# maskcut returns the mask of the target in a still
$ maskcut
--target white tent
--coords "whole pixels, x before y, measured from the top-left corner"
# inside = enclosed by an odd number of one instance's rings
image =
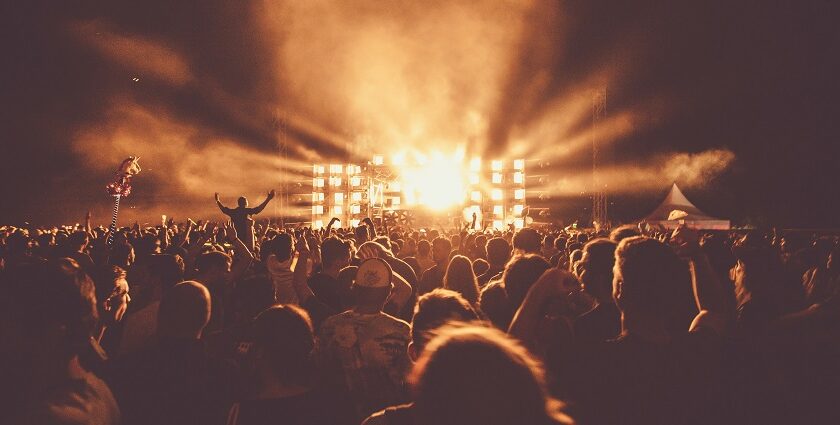
[[[675,183],[674,183],[668,195],[658,207],[643,220],[652,225],[658,224],[670,229],[675,228],[681,224],[685,224],[688,228],[699,229],[726,230],[730,229],[730,221],[714,218],[704,213],[688,200]]]

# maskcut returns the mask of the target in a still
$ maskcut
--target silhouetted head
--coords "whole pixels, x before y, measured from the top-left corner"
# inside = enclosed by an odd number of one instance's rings
[[[243,197],[239,197],[237,202],[239,207],[247,207],[248,205],[248,201],[246,197],[242,196]]]
[[[670,317],[676,301],[680,296],[678,285],[681,261],[670,247],[654,239],[640,236],[622,239],[615,251],[615,261],[613,273],[613,297],[625,316],[640,315],[662,319]]]
[[[560,412],[560,404],[549,396],[545,388],[543,369],[539,361],[515,340],[498,330],[484,327],[451,325],[435,331],[437,335],[427,345],[409,377],[415,403],[414,410],[419,423],[446,425],[463,425],[528,424],[539,425],[571,423],[571,419]]]

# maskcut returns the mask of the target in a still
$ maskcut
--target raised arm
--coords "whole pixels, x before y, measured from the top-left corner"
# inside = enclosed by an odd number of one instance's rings
[[[327,226],[321,231],[323,238],[329,237],[330,234],[333,226],[336,222],[341,221],[336,217],[332,217],[330,221]]]
[[[230,215],[231,210],[227,207],[222,204],[218,193],[215,193],[215,201],[218,207],[221,211],[222,212],[227,215]]]
[[[298,239],[295,245],[295,250],[298,254],[298,258],[294,270],[292,283],[301,305],[314,296],[314,293],[308,285],[308,271],[307,264],[311,254],[310,249],[307,243],[305,236],[301,235]]]
[[[263,211],[269,202],[273,199],[275,195],[275,191],[271,190],[268,194],[265,200],[260,204],[248,210],[249,214],[258,214]]]
[[[230,281],[235,281],[244,275],[253,262],[254,258],[253,255],[244,243],[238,237],[235,227],[230,223],[225,225],[226,233],[228,241],[232,244],[234,256],[233,266],[231,270]]]
[[[700,312],[691,324],[690,332],[700,328],[710,328],[720,336],[726,331],[728,318],[734,317],[733,307],[734,303],[730,299],[735,294],[729,294],[721,283],[712,269],[708,259],[699,246],[697,232],[680,226],[672,234],[671,241],[677,253],[683,258],[688,260],[696,303]]]
[[[184,260],[187,270],[192,270],[196,259],[201,253],[203,246],[214,236],[215,224],[211,224],[205,223],[204,228],[204,234],[193,244],[191,244],[187,250],[187,254]]]
[[[377,235],[376,232],[376,228],[371,218],[369,217],[364,218],[362,222],[368,225],[369,239],[371,240],[375,239]]]
[[[412,288],[405,278],[395,272],[393,274],[393,289],[386,304],[394,304],[394,312],[400,312],[404,307],[410,298],[412,293]]]
[[[515,314],[508,329],[508,333],[517,338],[529,347],[534,348],[539,345],[537,334],[539,325],[545,314],[546,306],[552,299],[565,296],[580,289],[580,284],[570,273],[558,268],[551,268],[540,277],[529,290],[522,304]]]

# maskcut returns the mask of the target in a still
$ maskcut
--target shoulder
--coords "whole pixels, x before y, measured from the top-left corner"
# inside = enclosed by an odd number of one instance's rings
[[[373,414],[366,419],[361,425],[388,425],[411,424],[415,422],[413,418],[413,403],[389,407]]]
[[[502,285],[502,281],[498,280],[491,280],[481,291],[482,298],[487,297],[501,297],[506,295],[506,291],[504,286]]]
[[[374,413],[363,421],[362,425],[389,425],[387,418],[385,415],[385,410]]]
[[[325,319],[324,320],[321,326],[322,330],[326,328],[334,327],[350,320],[350,315],[352,315],[352,311],[347,311],[342,313],[336,314]]]
[[[408,331],[410,330],[410,325],[405,321],[390,315],[386,313],[382,313],[379,317],[379,320],[385,322],[398,329],[402,329]]]

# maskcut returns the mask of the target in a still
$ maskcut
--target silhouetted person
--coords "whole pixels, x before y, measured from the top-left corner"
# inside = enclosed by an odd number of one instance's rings
[[[215,195],[215,199],[218,206],[223,213],[229,217],[235,228],[238,236],[245,244],[251,252],[254,250],[254,233],[253,229],[254,223],[252,216],[260,213],[275,196],[275,191],[271,190],[263,202],[255,207],[249,209],[247,198],[243,196],[238,198],[238,207],[232,209],[224,206],[220,201],[218,192]]]
[[[392,291],[393,272],[388,264],[380,258],[368,258],[361,263],[351,288],[355,302],[351,310],[331,317],[324,321],[319,334],[320,348],[324,364],[335,371],[349,392],[360,420],[375,411],[405,401],[406,394],[403,389],[405,375],[410,365],[407,350],[410,331],[409,324],[383,312],[383,308]]]
[[[80,361],[80,354],[88,349],[97,320],[97,314],[93,283],[72,259],[62,259],[54,262],[26,265],[5,273],[0,284],[0,395],[0,424],[67,424],[108,425],[120,423],[120,413],[111,391],[105,383],[83,367]]]
[[[575,321],[575,335],[581,338],[601,341],[618,337],[621,331],[621,314],[612,297],[613,268],[615,263],[614,256],[617,243],[605,238],[599,238],[588,242],[583,249],[583,256],[579,264],[581,272],[579,278],[585,291],[597,301],[597,305],[593,309],[578,317]]]
[[[158,316],[156,333],[157,341],[151,346],[125,357],[120,358],[112,371],[110,379],[124,415],[124,424],[189,424],[210,423],[215,418],[222,417],[232,395],[232,373],[223,365],[210,360],[207,355],[201,337],[210,317],[211,310],[210,293],[202,284],[194,281],[184,281],[168,290],[161,301]]]
[[[356,424],[351,405],[338,397],[338,393],[326,391],[318,385],[315,360],[313,356],[315,341],[313,326],[306,312],[294,305],[277,305],[259,314],[253,324],[255,375],[255,380],[244,389],[248,397],[233,405],[227,417],[229,425],[267,425],[281,423],[289,425],[301,425],[320,424],[329,425]]]

